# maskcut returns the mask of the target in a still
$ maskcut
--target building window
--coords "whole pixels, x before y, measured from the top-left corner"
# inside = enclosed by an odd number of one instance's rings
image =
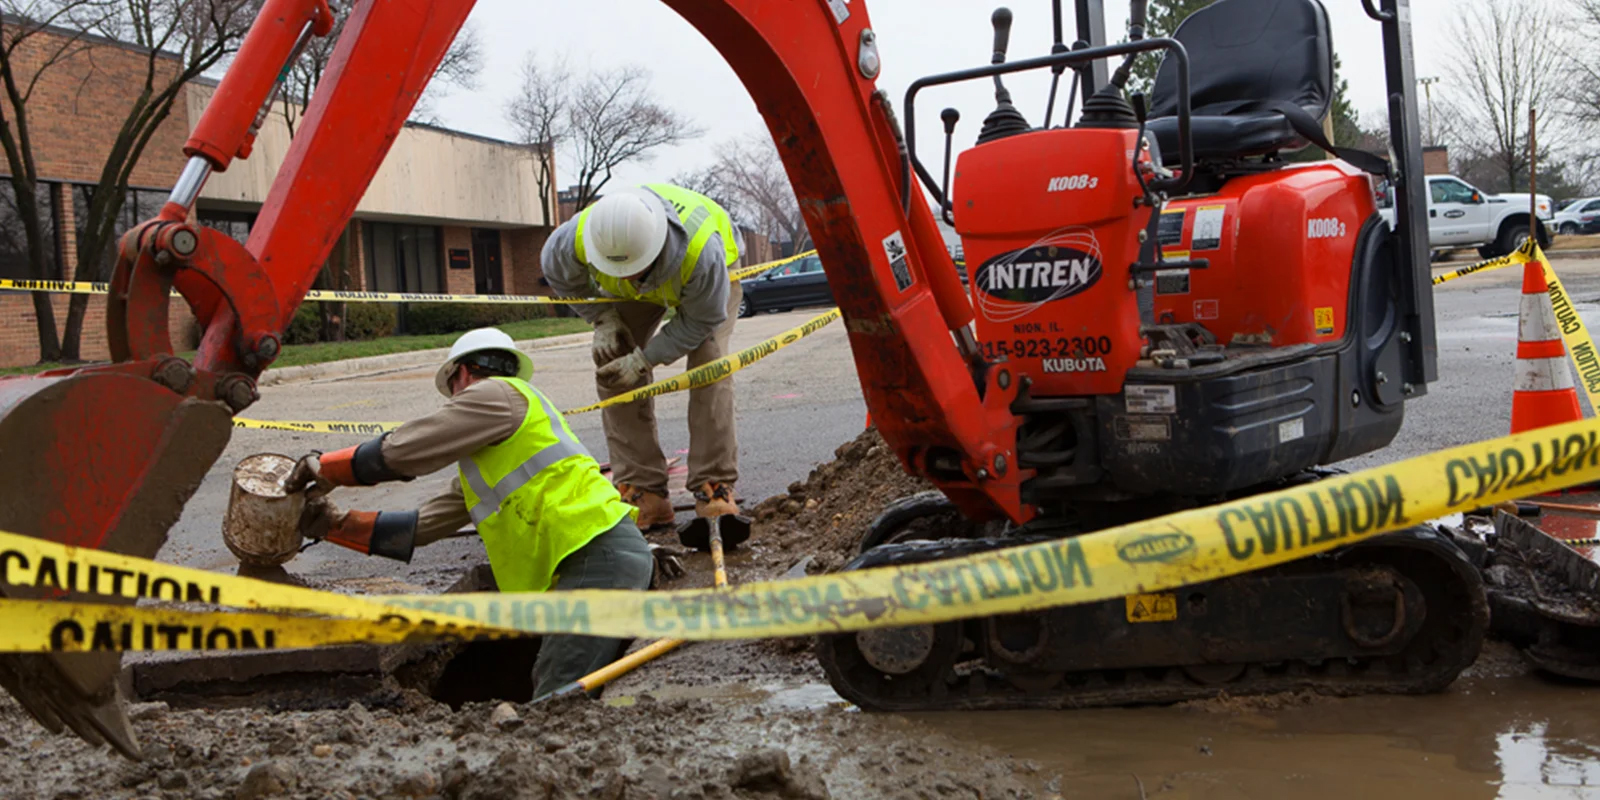
[[[218,230],[234,239],[242,245],[247,242],[257,216],[256,212],[248,211],[232,211],[203,209],[197,211],[197,220],[201,225]]]
[[[15,279],[60,279],[62,275],[59,243],[56,236],[57,209],[55,184],[40,183],[36,185],[36,198],[42,235],[47,237],[45,241],[46,275],[34,274],[29,262],[26,229],[16,203],[17,196],[9,179],[0,179],[0,278]]]
[[[113,225],[113,235],[106,244],[98,265],[92,264],[83,251],[91,205],[98,187],[87,185],[76,185],[71,188],[75,228],[75,246],[79,254],[76,278],[81,281],[110,280],[115,262],[118,243],[124,233],[144,221],[157,217],[169,194],[168,190],[128,189]]]
[[[443,293],[441,236],[439,227],[367,222],[362,223],[365,241],[367,283],[370,290],[388,292]]]

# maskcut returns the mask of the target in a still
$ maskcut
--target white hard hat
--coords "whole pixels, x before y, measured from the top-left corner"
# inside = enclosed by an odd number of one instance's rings
[[[623,190],[606,195],[589,209],[583,232],[585,255],[590,265],[604,274],[615,277],[628,277],[643,271],[655,260],[664,246],[668,227],[667,212],[661,201],[653,192],[640,188]]]
[[[452,346],[445,361],[438,370],[435,377],[436,388],[443,396],[450,397],[449,379],[459,361],[470,354],[488,351],[503,351],[515,357],[517,362],[516,377],[525,381],[530,378],[534,370],[531,357],[517,348],[511,337],[499,329],[490,327],[471,330],[460,336]]]

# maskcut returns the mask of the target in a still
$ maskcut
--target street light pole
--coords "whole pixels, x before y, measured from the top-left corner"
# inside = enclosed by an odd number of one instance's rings
[[[1431,86],[1439,81],[1439,77],[1423,77],[1417,79],[1418,84],[1423,87],[1427,100],[1428,112],[1428,145],[1436,145],[1431,99]]]

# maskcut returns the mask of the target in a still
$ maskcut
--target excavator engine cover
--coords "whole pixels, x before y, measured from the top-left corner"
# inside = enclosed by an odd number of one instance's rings
[[[1247,489],[1386,446],[1400,428],[1404,401],[1396,279],[1401,273],[1392,233],[1377,215],[1368,177],[1339,161],[1284,167],[1233,177],[1212,192],[1167,201],[1154,223],[1135,170],[1147,169],[1148,155],[1137,150],[1138,131],[1076,128],[1039,131],[979,145],[961,155],[954,192],[955,224],[973,268],[970,287],[981,348],[1028,379],[1028,395],[1014,409],[1030,420],[1019,434],[1019,456],[1024,466],[1041,468],[1040,477],[1024,487],[1025,499],[1044,508],[1066,499],[1059,490],[1099,485],[1133,497],[1157,493],[1203,499]]]
[[[186,503],[230,439],[231,414],[222,403],[189,398],[149,379],[121,372],[89,370],[0,380],[0,486],[6,486],[6,502],[0,505],[0,530],[43,538],[64,544],[148,558],[156,556]],[[121,658],[117,653],[0,655],[0,682],[39,722],[55,733],[69,728],[91,743],[106,742],[133,758],[139,751],[121,704],[116,682]],[[89,587],[75,570],[56,572],[58,586],[27,587],[4,584],[5,569],[34,569],[19,554],[0,554],[0,595],[16,598],[90,599]],[[105,597],[92,597],[94,602],[113,602]]]

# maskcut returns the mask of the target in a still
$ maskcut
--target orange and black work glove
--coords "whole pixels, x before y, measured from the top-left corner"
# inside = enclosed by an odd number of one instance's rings
[[[317,497],[307,503],[300,520],[300,532],[304,538],[314,541],[326,541],[368,555],[376,555],[409,563],[414,550],[418,512],[379,512],[343,511],[325,498]]]
[[[387,434],[361,444],[328,453],[314,451],[300,459],[286,481],[286,490],[291,493],[304,491],[312,498],[323,496],[337,486],[369,486],[388,481],[409,481],[414,477],[399,474],[389,468],[382,455],[382,443]]]

